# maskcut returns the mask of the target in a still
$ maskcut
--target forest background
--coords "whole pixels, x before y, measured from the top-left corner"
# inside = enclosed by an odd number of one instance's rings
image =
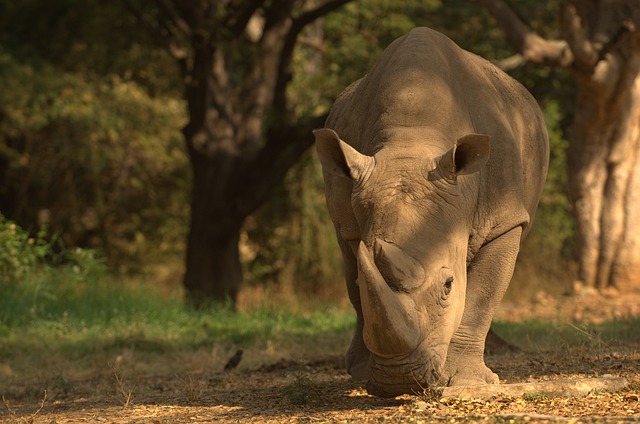
[[[142,278],[170,291],[181,287],[188,224],[192,177],[181,128],[188,122],[178,68],[167,52],[156,45],[123,2],[61,0],[54,2],[31,0],[16,2],[1,0],[0,9],[0,212],[8,219],[67,248],[81,247],[95,250],[104,257],[110,272],[125,277]],[[514,54],[503,34],[481,6],[463,0],[363,0],[347,4],[306,28],[296,48],[287,96],[297,118],[325,113],[344,86],[363,76],[386,45],[415,26],[425,25],[441,31],[463,47],[495,62]],[[341,258],[325,205],[321,170],[313,149],[309,149],[272,193],[267,203],[245,221],[240,246],[246,291],[258,297],[268,293],[302,298],[346,301],[341,270]],[[517,296],[530,295],[541,289],[559,292],[568,291],[576,278],[574,253],[575,233],[568,194],[566,170],[566,129],[574,113],[575,83],[565,70],[524,64],[509,72],[534,94],[544,113],[551,141],[551,168],[532,234],[523,245],[513,286]],[[551,39],[559,37],[557,23],[558,1],[519,0],[513,3],[537,32]],[[11,249],[2,249],[0,256],[11,256]]]

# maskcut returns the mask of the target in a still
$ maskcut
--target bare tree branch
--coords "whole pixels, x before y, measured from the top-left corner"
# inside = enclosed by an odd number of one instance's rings
[[[286,100],[286,89],[290,76],[289,70],[293,54],[294,48],[298,40],[299,35],[306,26],[318,19],[334,11],[344,5],[355,0],[330,0],[315,8],[305,12],[294,20],[283,47],[279,64],[278,79],[275,91],[274,108],[280,116],[286,116],[287,105]]]
[[[266,192],[274,183],[283,177],[283,173],[274,173],[274,169],[285,172],[312,144],[311,130],[323,126],[327,115],[313,117],[294,125],[287,123],[288,113],[286,99],[286,87],[291,77],[290,68],[294,48],[303,29],[311,23],[353,0],[330,0],[313,9],[304,12],[290,22],[286,39],[280,50],[277,72],[277,82],[274,89],[273,114],[277,119],[269,129],[266,142],[259,154],[251,163],[250,168],[243,173],[248,182],[244,186],[261,187]],[[250,210],[258,205],[251,197],[243,200],[243,208]],[[274,26],[276,15],[267,16]]]
[[[501,60],[495,62],[496,65],[501,69],[506,72],[508,72],[519,68],[527,63],[527,60],[522,54],[518,53],[517,54]]]
[[[157,6],[160,13],[160,17],[162,21],[165,25],[169,25],[175,28],[181,32],[187,37],[191,37],[193,32],[192,23],[190,24],[181,16],[177,13],[176,9],[169,4],[166,0],[154,0],[154,2]]]
[[[278,128],[271,128],[267,134],[267,144],[261,151],[258,157],[249,164],[247,169],[239,175],[243,180],[242,186],[253,189],[242,195],[236,206],[246,213],[254,211],[262,202],[276,182],[281,180],[292,165],[296,163],[304,152],[313,145],[313,138],[311,131],[324,125],[327,115],[312,117],[295,125]]]
[[[604,44],[599,53],[599,60],[603,60],[608,53],[618,46],[632,37],[636,38],[635,46],[640,40],[640,30],[637,25],[631,18],[623,22],[607,43]],[[632,45],[633,41],[631,41]]]
[[[265,9],[265,25],[264,34],[268,33],[275,26],[279,26],[283,19],[291,19],[292,14],[297,0],[281,0],[276,2],[269,7]]]
[[[296,19],[296,23],[294,26],[300,27],[298,31],[301,31],[305,26],[321,17],[325,16],[333,11],[346,4],[354,0],[331,0],[324,3],[316,8],[311,10],[304,13]]]
[[[505,33],[507,39],[513,47],[523,55],[526,60],[535,63],[551,66],[570,67],[573,63],[574,57],[569,47],[565,41],[559,40],[547,40],[543,38],[528,26],[511,8],[504,0],[475,0],[480,4],[484,6],[494,18]]]
[[[592,69],[599,59],[599,54],[591,41],[586,36],[581,19],[577,12],[575,5],[568,3],[562,8],[561,17],[561,27],[563,30],[563,35],[569,46],[574,56],[575,65],[580,68],[587,69]]]
[[[237,1],[228,6],[229,11],[223,25],[229,28],[233,35],[237,36],[243,33],[254,13],[265,3],[265,0],[256,0],[248,1]]]
[[[250,69],[246,74],[242,85],[241,102],[241,107],[248,119],[261,121],[266,109],[271,107],[275,94],[278,77],[280,59],[283,49],[284,40],[290,30],[292,20],[291,15],[295,4],[295,0],[277,2],[265,10],[265,21],[261,37],[258,43],[261,51],[260,55],[255,57]],[[255,124],[254,132],[257,136],[260,132]],[[255,140],[257,144],[261,140]]]

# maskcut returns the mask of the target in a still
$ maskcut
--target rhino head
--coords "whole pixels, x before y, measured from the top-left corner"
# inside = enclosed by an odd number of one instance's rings
[[[408,148],[386,145],[372,156],[361,153],[345,142],[332,129],[315,130],[317,151],[325,173],[338,182],[327,185],[327,200],[338,234],[348,245],[357,261],[357,288],[361,303],[353,305],[362,312],[364,343],[371,354],[368,366],[368,392],[386,397],[411,392],[425,386],[446,384],[443,374],[449,343],[461,321],[465,305],[467,250],[477,195],[477,179],[470,178],[463,183],[456,177],[478,172],[489,159],[489,136],[473,134],[461,138],[448,150],[426,143]],[[331,201],[332,191],[343,191],[350,190],[350,204]]]

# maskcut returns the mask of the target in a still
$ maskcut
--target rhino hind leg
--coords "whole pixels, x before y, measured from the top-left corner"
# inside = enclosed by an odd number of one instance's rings
[[[450,386],[457,386],[491,384],[497,384],[500,378],[484,364],[484,352],[485,342],[495,310],[507,289],[513,274],[522,234],[522,227],[518,226],[483,246],[468,267],[466,302],[462,321],[449,346],[445,368],[445,378]]]

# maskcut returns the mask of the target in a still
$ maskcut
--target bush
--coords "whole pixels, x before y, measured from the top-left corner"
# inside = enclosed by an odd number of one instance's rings
[[[72,249],[65,249],[61,241],[53,236],[53,241],[48,241],[46,228],[41,228],[34,235],[0,214],[0,330],[6,325],[29,322],[38,318],[62,317],[67,311],[64,306],[58,309],[57,304],[64,305],[79,297],[83,298],[77,303],[86,309],[94,307],[87,301],[91,296],[86,293],[100,291],[100,285],[108,284],[108,274],[104,259],[92,250],[76,248]],[[118,299],[114,297],[116,304]]]
[[[0,202],[4,214],[24,226],[46,224],[63,239],[67,246],[79,246],[100,249],[118,269],[135,267],[142,255],[174,253],[183,246],[186,230],[190,173],[182,136],[179,129],[185,122],[184,103],[174,98],[149,96],[138,84],[115,76],[95,79],[61,71],[50,65],[22,63],[0,49],[0,149]]]
[[[107,272],[104,259],[91,249],[65,249],[61,241],[56,236],[48,238],[47,228],[40,228],[34,235],[0,214],[0,289],[6,289],[10,286],[17,286],[36,279],[52,279],[52,276],[60,274],[60,270],[67,270],[79,280],[84,280],[99,276],[105,276]]]
[[[44,240],[45,231],[42,230],[34,237],[14,223],[0,214],[0,283],[0,287],[8,283],[12,283],[24,278],[37,269],[44,259],[50,252],[50,245]]]

